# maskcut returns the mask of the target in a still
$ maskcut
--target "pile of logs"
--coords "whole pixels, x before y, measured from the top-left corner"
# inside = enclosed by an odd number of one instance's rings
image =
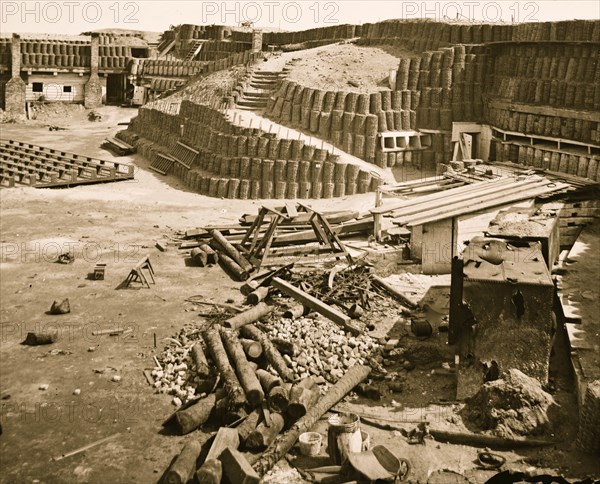
[[[296,429],[313,426],[317,419],[368,376],[370,368],[357,364],[349,369],[343,377],[322,396],[316,378],[311,375],[298,381],[296,374],[268,336],[253,324],[245,324],[238,331],[219,325],[214,325],[201,332],[202,338],[189,347],[183,347],[175,354],[190,356],[194,364],[184,369],[185,362],[173,366],[172,372],[179,368],[191,371],[187,381],[200,382],[198,387],[206,389],[198,398],[190,399],[165,421],[165,425],[173,426],[180,434],[190,433],[209,421],[213,424],[218,422],[221,427],[212,442],[192,440],[187,444],[166,474],[166,482],[185,482],[195,474],[200,483],[220,483],[224,471],[231,483],[259,482],[259,473],[266,472],[282,455],[281,450],[293,446],[299,434]],[[203,464],[197,470],[196,463],[203,443],[210,444],[210,450]],[[290,429],[282,438],[285,442],[272,448],[270,446],[284,429]],[[315,415],[315,408],[323,410],[320,415]],[[245,454],[239,453],[238,448],[245,449]],[[325,399],[325,407],[319,406]],[[255,462],[255,470],[249,464]]]

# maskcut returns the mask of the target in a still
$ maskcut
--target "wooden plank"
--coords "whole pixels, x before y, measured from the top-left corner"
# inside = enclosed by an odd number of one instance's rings
[[[285,206],[286,208],[287,213],[290,218],[294,218],[298,216],[298,213],[294,204],[290,202],[286,202]]]
[[[351,318],[345,315],[336,309],[326,304],[289,283],[288,282],[276,277],[272,281],[273,286],[289,296],[297,300],[297,301],[319,313],[338,324],[343,326],[347,326],[351,322]]]
[[[527,104],[523,103],[499,101],[500,100],[491,100],[489,103],[490,107],[497,109],[554,117],[559,117],[577,119],[595,122],[600,122],[600,113],[597,111],[573,110],[575,109],[560,108]]]
[[[416,205],[419,205],[444,199],[448,199],[451,197],[462,198],[466,197],[470,194],[491,191],[498,188],[515,182],[515,179],[511,177],[506,177],[495,180],[471,184],[445,191],[438,192],[420,197],[395,203],[391,205],[385,205],[371,209],[369,213],[376,214],[383,214],[398,210],[405,210]]]
[[[437,210],[419,214],[404,222],[410,227],[469,213],[473,213],[490,208],[536,197],[544,194],[558,191],[570,187],[566,184],[550,184],[541,182],[529,185],[522,185],[516,188],[503,192],[499,195],[495,194],[493,196],[474,201],[469,201],[469,203],[456,205],[452,207],[444,207],[443,211]]]

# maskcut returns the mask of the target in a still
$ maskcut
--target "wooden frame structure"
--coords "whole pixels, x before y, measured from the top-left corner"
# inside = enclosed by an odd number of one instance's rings
[[[329,253],[337,258],[344,256],[351,265],[353,262],[352,258],[339,238],[332,229],[325,217],[320,213],[307,206],[300,203],[296,205],[287,203],[282,211],[263,206],[260,210],[258,215],[240,243],[238,248],[241,252],[257,270],[262,266],[282,263],[291,256],[299,254],[314,254]],[[315,234],[318,242],[316,246],[301,248],[287,247],[278,249],[272,247],[277,238],[277,230],[280,223],[284,220],[296,218],[301,212],[310,214],[308,222]],[[274,215],[268,223],[266,231],[262,230],[266,217],[270,214]]]
[[[148,276],[152,283],[155,284],[154,271],[149,258],[149,255],[144,256],[132,269],[124,282],[124,287],[129,287],[132,282],[138,282],[150,289],[150,284],[148,281]],[[143,270],[146,270],[148,274],[147,278]]]
[[[7,139],[0,139],[0,187],[13,187],[17,185],[32,186],[36,188],[67,187],[79,185],[129,180],[134,178],[134,165],[125,163],[107,161],[23,142]]]

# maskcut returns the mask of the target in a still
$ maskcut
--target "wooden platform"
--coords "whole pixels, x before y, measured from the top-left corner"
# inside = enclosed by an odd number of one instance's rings
[[[120,156],[126,156],[135,153],[136,148],[123,141],[113,137],[105,139],[101,146],[106,149]]]
[[[117,163],[17,141],[5,139],[0,139],[0,187],[29,186],[40,188],[62,187],[127,180],[134,178],[134,166],[129,164]]]

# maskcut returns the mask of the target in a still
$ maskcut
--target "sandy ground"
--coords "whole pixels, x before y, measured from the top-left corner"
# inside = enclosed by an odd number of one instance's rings
[[[289,64],[290,70],[289,79],[314,88],[328,90],[339,90],[368,93],[383,89],[389,89],[389,70],[397,70],[400,57],[410,57],[411,53],[396,47],[388,46],[384,48],[374,47],[364,47],[344,42],[339,44],[334,44],[302,51],[301,55],[297,53],[286,54],[290,60]],[[350,85],[347,81],[351,81],[356,85]]]
[[[172,436],[160,428],[162,420],[174,410],[167,395],[154,394],[142,375],[142,369],[153,366],[152,357],[163,351],[163,338],[173,335],[185,324],[200,322],[196,309],[184,299],[201,294],[206,300],[242,302],[237,283],[231,281],[219,267],[201,269],[187,266],[174,241],[178,233],[205,223],[231,223],[244,212],[256,213],[260,202],[211,199],[185,190],[177,180],[147,170],[148,163],[136,156],[118,159],[136,164],[136,180],[61,190],[19,188],[0,191],[1,231],[0,389],[11,396],[0,402],[3,433],[0,438],[1,482],[155,483],[183,443],[196,435]],[[108,107],[102,109],[102,123],[82,122],[66,131],[51,132],[41,123],[1,126],[3,136],[109,159],[113,156],[99,148],[102,139],[120,129],[116,124],[133,116],[135,111]],[[484,483],[493,473],[475,469],[476,448],[428,442],[424,445],[410,446],[398,434],[365,427],[375,444],[385,444],[397,454],[412,459],[415,479],[424,483],[429,473],[445,467],[463,472],[473,482]],[[385,411],[398,421],[422,415],[432,397],[453,399],[452,377],[432,376],[426,364],[407,375],[408,391],[394,397],[397,404],[382,408],[369,401],[357,401],[365,412],[382,415]],[[554,466],[571,476],[600,475],[597,462],[572,451],[574,423],[565,417],[557,429],[559,445],[547,449],[504,453],[512,468]],[[148,253],[156,271],[156,285],[149,289],[115,290],[141,255]],[[372,206],[373,194],[314,202],[315,208],[365,210]],[[58,329],[60,339],[51,346],[28,347],[20,344],[30,330]],[[51,463],[49,459],[116,433],[117,437],[84,453]],[[46,315],[52,301],[69,297],[72,313],[61,316]],[[450,428],[456,422],[451,406],[437,406],[435,422]],[[94,336],[92,330],[129,326],[134,332],[126,337]],[[106,280],[96,281],[86,279],[97,263],[107,263]],[[59,251],[72,249],[77,259],[69,266],[53,262]],[[575,412],[566,384],[560,400],[565,412]],[[269,482],[285,484],[293,481],[280,469]],[[166,253],[155,249],[156,240],[170,241]],[[123,377],[119,383],[111,381],[114,374]],[[43,384],[49,385],[46,391],[38,389]],[[317,430],[324,433],[323,420]]]

